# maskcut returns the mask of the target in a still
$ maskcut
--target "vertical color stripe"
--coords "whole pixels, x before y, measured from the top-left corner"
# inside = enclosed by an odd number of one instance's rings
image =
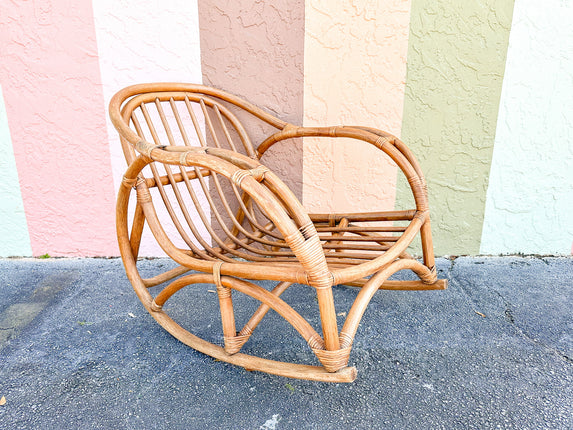
[[[529,0],[516,0],[505,74],[488,191],[484,226],[480,252],[488,254],[508,253],[569,254],[573,240],[573,25],[573,4],[559,0],[540,2]]]
[[[197,5],[196,0],[172,0],[168,2],[159,2],[152,0],[125,0],[120,2],[113,0],[99,0],[93,2],[95,23],[106,113],[111,98],[117,91],[129,85],[150,82],[181,82],[198,83],[202,82]],[[107,115],[106,117],[115,189],[117,193],[121,178],[127,166],[121,148],[118,135]],[[145,227],[140,255],[145,256],[165,255]],[[168,218],[167,212],[158,205],[157,208],[160,218]]]
[[[31,256],[32,253],[24,209],[20,191],[20,186],[18,178],[8,123],[2,92],[2,88],[0,86],[0,168],[3,178],[0,184],[0,257],[19,256]]]
[[[198,3],[201,32],[201,55],[204,84],[218,87],[238,95],[284,120],[297,125],[302,125],[303,104],[304,0],[284,0],[269,2],[255,2],[248,0],[221,3],[214,0],[203,0]],[[277,144],[263,156],[262,162],[272,169],[286,182],[297,197],[302,198],[302,147],[300,143],[290,141]],[[240,118],[244,123],[254,145],[261,143],[268,134],[277,131],[269,127],[261,128],[259,121],[242,114]]]
[[[68,255],[117,255],[114,221],[114,200],[101,86],[91,2],[71,2],[12,1],[1,2],[0,13],[2,20],[2,60],[0,64],[0,80],[2,84],[29,231],[33,254]]]
[[[379,128],[400,136],[404,94],[410,1],[393,0],[332,2],[324,0],[310,0],[306,2],[305,64],[304,126],[361,125]],[[310,211],[367,211],[392,209],[394,205],[396,180],[396,166],[380,151],[368,144],[340,139],[330,143],[326,139],[304,138],[304,204]]]
[[[413,0],[411,18],[407,78],[402,137],[419,159],[428,183],[435,250],[437,254],[478,254],[484,213],[488,174],[492,155],[496,122],[514,1],[502,0],[479,0],[467,2],[452,0]],[[399,207],[408,206],[404,193],[410,194],[406,180],[399,181]]]
[[[199,7],[202,70],[205,84],[220,88],[238,95],[282,119],[298,125],[302,123],[304,16],[304,0],[281,0],[270,2],[254,2],[247,0],[221,3],[215,0],[200,0]],[[277,144],[263,156],[262,162],[275,172],[289,187],[300,200],[302,193],[302,143],[293,140]],[[255,147],[271,134],[278,131],[247,113],[234,110],[249,134],[251,141]],[[218,233],[222,232],[212,211],[212,224]],[[232,197],[229,202],[234,211],[239,207]],[[226,192],[232,193],[229,188],[223,187]]]

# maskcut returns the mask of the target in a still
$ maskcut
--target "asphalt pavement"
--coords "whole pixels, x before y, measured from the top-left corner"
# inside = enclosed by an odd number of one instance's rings
[[[450,279],[448,290],[419,292],[380,291],[374,297],[359,328],[349,363],[359,370],[356,381],[347,385],[296,380],[245,370],[211,358],[189,348],[164,331],[143,308],[133,292],[119,259],[0,259],[0,404],[0,429],[498,429],[573,429],[573,257],[461,257],[437,260],[441,276]],[[211,341],[222,343],[217,297],[211,284],[180,290],[168,303],[174,316],[191,331]],[[302,338],[271,310],[244,349],[267,358],[317,364]],[[311,287],[294,285],[282,296],[317,328],[316,303]],[[342,322],[358,290],[351,287],[336,287],[335,298]],[[143,273],[150,276],[174,264],[164,258],[140,261]],[[252,299],[235,295],[239,321],[257,306]]]

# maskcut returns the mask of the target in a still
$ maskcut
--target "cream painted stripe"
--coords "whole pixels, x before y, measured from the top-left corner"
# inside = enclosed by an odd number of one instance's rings
[[[485,212],[485,217],[480,252],[486,254],[512,253],[569,254],[573,240],[573,28],[573,3],[560,0],[550,0],[542,2],[531,0],[516,0],[500,106]]]
[[[304,101],[304,125],[365,125],[388,131],[399,136],[401,132],[402,112],[404,98],[410,5],[410,1],[389,0],[371,1],[364,0],[354,1],[346,0],[337,2],[309,0],[305,4]],[[354,141],[337,140],[335,144],[315,138],[304,138],[303,202],[310,211],[340,211],[351,210],[360,211],[392,209],[394,205],[397,167],[374,147]]]
[[[28,230],[20,188],[18,176],[4,101],[2,93],[2,88],[0,86],[0,168],[3,178],[0,184],[0,257],[19,256],[31,256],[32,252]]]
[[[115,0],[96,0],[93,4],[100,65],[106,109],[110,99],[119,89],[136,83],[157,82],[183,82],[202,83],[197,0],[171,0],[160,2],[153,0],[127,0],[119,2]],[[115,190],[117,190],[126,165],[117,133],[107,116],[107,124]],[[164,255],[146,229],[142,242],[141,255],[146,256]],[[161,212],[160,217],[164,218],[168,214]]]

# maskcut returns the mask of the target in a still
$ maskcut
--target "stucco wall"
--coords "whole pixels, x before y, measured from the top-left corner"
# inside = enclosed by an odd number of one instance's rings
[[[158,2],[125,0],[71,3],[67,1],[36,2],[17,0],[0,3],[0,162],[5,179],[0,187],[0,255],[117,255],[114,221],[115,189],[124,166],[115,131],[107,119],[107,103],[114,92],[130,83],[172,80],[210,84],[238,94],[294,124],[319,125],[361,124],[381,128],[400,136],[417,154],[428,179],[436,254],[518,253],[571,254],[573,239],[573,108],[570,95],[573,91],[573,3],[556,0],[541,3],[531,0],[458,2],[451,0],[362,0],[348,1],[302,0],[217,2],[213,0]],[[309,210],[373,210],[404,206],[408,188],[398,171],[372,148],[346,143],[331,144],[308,141],[279,143],[263,160],[284,178]],[[161,254],[150,237],[144,243],[143,255]],[[256,145],[268,131],[258,127],[252,133]]]
[[[556,0],[541,2],[529,0],[516,0],[501,98],[489,184],[480,253],[492,254],[512,252],[550,254],[572,252],[573,224],[573,29],[573,4]]]
[[[402,138],[417,155],[427,179],[432,216],[435,248],[438,254],[478,254],[485,207],[489,171],[493,149],[499,103],[512,15],[513,2],[505,0],[479,0],[468,2],[460,2],[453,0],[417,0],[413,2],[410,24],[410,37]],[[400,192],[405,194],[408,186],[406,180],[400,180]]]
[[[99,63],[104,100],[103,105],[106,110],[110,99],[118,90],[132,84],[150,82],[202,82],[197,1],[179,0],[170,2],[171,11],[161,3],[151,0],[99,0],[93,2],[94,22],[97,38]],[[106,114],[107,132],[115,192],[117,192],[126,164],[117,132]],[[153,238],[149,229],[145,226],[140,251],[140,256],[156,256],[164,254]],[[164,206],[158,204],[156,208],[160,217],[169,217]],[[167,233],[173,238],[178,236],[173,225],[166,224]],[[131,207],[135,206],[134,195]],[[173,14],[173,10],[177,10],[177,14]],[[153,189],[155,197],[159,197]]]
[[[304,126],[361,125],[377,127],[400,136],[408,41],[409,1],[390,0],[373,2],[310,0],[305,3],[305,87]],[[341,139],[305,138],[304,151],[304,195],[303,202],[308,209],[316,212],[358,210],[391,210],[394,205],[396,182],[396,165],[371,145]]]
[[[106,129],[106,124],[93,15],[90,2],[79,2],[71,8],[69,2],[60,1],[46,2],[17,1],[0,3],[1,44],[0,77],[19,182],[30,240],[15,254],[26,254],[29,248],[35,256],[46,253],[53,255],[103,255],[116,254],[114,219],[114,196]],[[17,193],[18,184],[14,182],[13,187]]]
[[[249,0],[225,1],[204,0],[199,2],[199,13],[201,33],[201,55],[204,84],[224,89],[240,96],[286,121],[301,125],[303,116],[303,61],[304,27],[304,0],[284,0],[269,2],[253,2]],[[289,186],[300,200],[302,193],[302,146],[299,141],[275,145],[264,157],[264,163],[274,170]],[[259,126],[261,122],[242,114],[241,118],[251,129],[251,139],[255,147],[275,129]]]

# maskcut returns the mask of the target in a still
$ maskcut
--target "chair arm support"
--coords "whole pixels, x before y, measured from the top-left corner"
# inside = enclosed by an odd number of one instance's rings
[[[175,166],[200,167],[220,173],[249,195],[274,223],[306,272],[306,283],[317,288],[329,288],[332,284],[333,278],[327,266],[324,251],[321,246],[318,234],[310,217],[295,195],[279,177],[258,161],[237,152],[221,148],[177,146],[157,146],[141,140],[134,147],[148,160]]]
[[[340,137],[356,139],[373,145],[382,151],[394,161],[405,175],[413,192],[417,210],[426,211],[428,207],[426,183],[419,164],[413,154],[404,143],[394,136],[386,132],[374,128],[358,126],[310,127],[299,127],[289,124],[280,131],[270,136],[258,146],[257,151],[259,159],[274,144],[283,140],[301,137],[329,137],[333,138]]]

